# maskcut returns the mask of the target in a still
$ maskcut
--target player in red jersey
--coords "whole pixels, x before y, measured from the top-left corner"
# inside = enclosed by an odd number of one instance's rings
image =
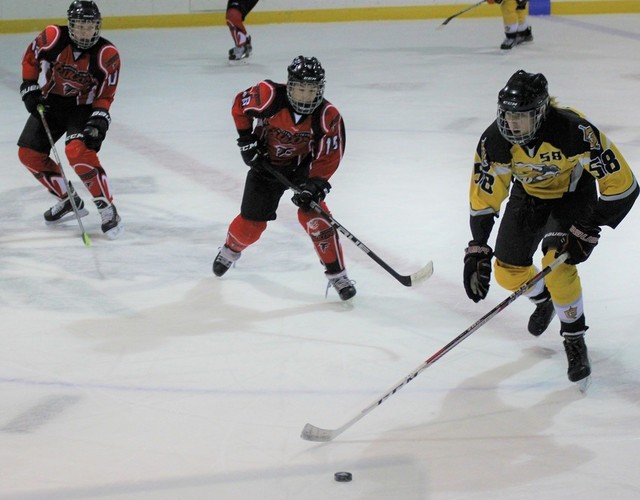
[[[330,283],[337,291],[342,300],[348,300],[356,294],[354,284],[347,276],[338,234],[326,219],[310,208],[311,201],[318,203],[325,211],[330,212],[324,200],[331,188],[329,181],[341,162],[345,145],[345,129],[339,110],[324,98],[325,72],[316,57],[297,56],[289,66],[287,85],[265,80],[236,95],[231,111],[239,135],[238,142],[243,160],[250,168],[246,178],[240,213],[230,224],[225,243],[216,257],[213,266],[214,275],[222,276],[240,256],[242,251],[258,240],[270,221],[275,220],[279,202],[287,188],[261,167],[265,161],[299,187],[300,193],[293,196],[292,201],[298,207],[298,220],[310,237]]]
[[[50,158],[51,146],[37,109],[41,103],[45,109],[45,114],[54,142],[66,134],[65,153],[69,163],[91,194],[101,216],[102,232],[112,240],[120,234],[122,227],[107,180],[107,176],[97,156],[111,121],[109,110],[114,98],[120,74],[120,56],[115,46],[100,36],[102,19],[97,5],[92,1],[72,1],[67,13],[68,26],[49,25],[27,48],[22,61],[23,82],[20,88],[22,99],[30,114],[18,142],[19,159],[44,187],[61,201],[44,213],[45,224],[57,224],[74,216],[68,192],[58,164]],[[86,216],[88,212],[81,197],[71,188],[80,216]]]
[[[246,63],[252,52],[251,37],[247,33],[244,23],[245,18],[258,2],[258,0],[228,0],[226,12],[226,22],[234,42],[234,47],[229,50],[229,60],[230,64]]]

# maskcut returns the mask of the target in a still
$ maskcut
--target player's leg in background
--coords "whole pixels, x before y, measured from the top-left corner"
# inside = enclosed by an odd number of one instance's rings
[[[527,0],[517,0],[516,12],[518,20],[517,35],[516,40],[518,44],[532,42],[533,40],[532,29],[528,21],[529,5]]]
[[[226,15],[226,22],[234,43],[234,47],[229,50],[228,56],[231,63],[245,62],[251,56],[252,50],[251,37],[247,32],[244,21],[249,12],[256,6],[258,0],[229,0],[227,4]]]
[[[503,0],[500,6],[502,15],[505,35],[505,39],[500,47],[503,50],[509,50],[517,45],[518,18],[517,9],[517,0]]]

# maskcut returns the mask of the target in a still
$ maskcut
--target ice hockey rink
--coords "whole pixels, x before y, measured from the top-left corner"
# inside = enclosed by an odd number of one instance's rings
[[[576,106],[611,137],[638,175],[640,166],[640,15],[532,17],[535,43],[500,52],[501,19],[455,19],[442,30],[435,29],[443,20],[251,26],[255,54],[250,65],[229,68],[225,59],[231,40],[226,27],[104,31],[120,50],[124,64],[111,127],[101,154],[127,232],[116,242],[102,238],[96,208],[83,220],[93,245],[85,248],[76,223],[46,228],[41,213],[55,202],[19,163],[15,143],[27,117],[18,93],[21,53],[37,33],[1,36],[0,199],[0,499],[403,499],[631,499],[640,498],[640,349],[638,300],[640,212],[637,205],[615,231],[605,228],[593,256],[581,266],[593,376],[586,396],[568,381],[558,320],[538,339],[525,331],[532,304],[520,298],[329,444],[301,440],[304,423],[332,429],[349,421],[509,295],[493,282],[488,299],[476,305],[466,297],[462,284],[462,257],[468,239],[468,187],[476,141],[495,116],[497,92],[516,69],[544,73],[561,104]],[[318,56],[327,72],[326,96],[343,114],[347,129],[347,151],[327,200],[335,218],[399,273],[408,275],[433,260],[435,275],[416,288],[404,287],[349,240],[342,239],[349,274],[359,292],[350,303],[342,303],[333,290],[325,299],[326,279],[286,194],[277,219],[222,280],[212,276],[211,264],[239,207],[246,168],[239,155],[230,107],[234,94],[263,79],[285,81],[287,64],[298,54]],[[351,483],[334,482],[336,471],[352,472]],[[69,179],[77,180],[63,157]]]

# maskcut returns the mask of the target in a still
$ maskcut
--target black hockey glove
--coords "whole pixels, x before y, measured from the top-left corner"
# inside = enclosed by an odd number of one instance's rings
[[[470,241],[468,246],[465,250],[463,279],[465,290],[469,298],[476,303],[486,298],[490,287],[491,271],[491,260],[493,256],[493,251],[488,245],[484,245],[474,241]]]
[[[331,187],[330,183],[324,179],[315,177],[317,178],[309,178],[299,186],[299,192],[293,195],[292,200],[293,203],[304,211],[311,211],[311,202],[320,203],[330,191]]]
[[[528,1],[529,0],[516,0],[516,5],[517,3],[516,10],[523,10],[526,8]]]
[[[39,104],[44,104],[44,98],[42,94],[40,86],[37,82],[25,80],[20,87],[20,93],[26,109],[31,114],[37,117],[39,116],[37,109]]]
[[[581,263],[587,260],[595,247],[598,243],[600,235],[600,228],[587,226],[576,222],[570,228],[566,237],[563,238],[562,246],[558,254],[569,252],[569,258],[564,262],[574,265]]]
[[[98,152],[105,137],[111,121],[108,111],[101,109],[95,109],[89,119],[86,123],[83,131],[84,141],[86,147],[95,151]]]
[[[253,133],[241,136],[236,140],[241,153],[242,158],[245,164],[251,168],[260,171],[262,170],[261,166],[263,162],[267,160],[267,158],[262,146],[259,141],[257,136]]]

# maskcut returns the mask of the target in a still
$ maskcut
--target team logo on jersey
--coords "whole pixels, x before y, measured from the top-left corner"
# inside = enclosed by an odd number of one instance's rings
[[[62,82],[63,92],[65,96],[72,96],[79,95],[83,89],[89,89],[94,85],[95,81],[91,74],[85,71],[80,71],[73,66],[57,62],[54,65],[54,71],[56,75]]]
[[[516,163],[516,164],[513,170],[514,175],[524,184],[533,184],[541,182],[557,176],[559,175],[561,171],[560,167],[553,165],[526,163]]]
[[[281,143],[297,145],[298,144],[303,144],[307,143],[311,141],[312,137],[310,132],[302,131],[291,132],[291,131],[273,127],[268,130],[269,135]]]
[[[274,128],[268,127],[267,130],[268,137],[266,142],[273,145],[275,149],[276,158],[289,159],[296,156],[305,156],[311,149],[312,136],[310,132],[302,131],[291,132],[280,128]]]
[[[583,138],[585,142],[589,143],[592,150],[600,150],[601,148],[596,135],[591,125],[587,126],[579,125],[579,129],[583,131]]]
[[[276,157],[279,158],[288,158],[294,155],[295,149],[293,146],[278,144],[279,145],[275,145],[276,153]]]
[[[577,318],[577,308],[575,307],[570,307],[564,311],[564,315],[565,315],[567,319],[574,320]]]
[[[63,92],[64,96],[74,96],[79,94],[80,90],[78,87],[70,83],[66,82],[64,83],[63,84]]]

